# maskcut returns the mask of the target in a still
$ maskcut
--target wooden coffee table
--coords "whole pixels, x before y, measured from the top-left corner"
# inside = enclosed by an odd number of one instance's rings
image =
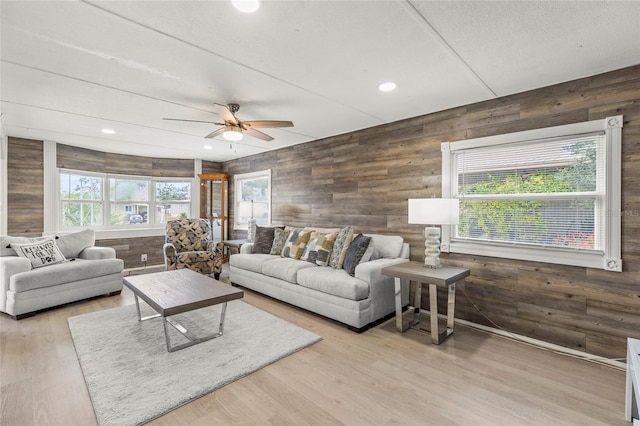
[[[124,277],[124,284],[134,292],[138,319],[142,321],[162,317],[167,350],[171,352],[222,336],[223,332],[227,301],[243,298],[243,291],[209,277],[187,269],[168,271],[142,275]],[[217,333],[202,337],[196,337],[170,316],[218,304],[222,304],[220,320]],[[190,341],[183,344],[172,346],[170,339],[168,325],[172,326]],[[138,297],[142,299],[158,313],[154,316],[141,317]]]

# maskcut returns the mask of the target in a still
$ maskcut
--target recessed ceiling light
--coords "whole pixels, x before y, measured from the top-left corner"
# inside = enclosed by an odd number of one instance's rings
[[[116,133],[115,130],[107,128],[103,128],[101,131],[102,133],[107,134],[114,134]]]
[[[204,145],[204,149],[211,150],[213,149],[213,146],[209,145]]]
[[[392,82],[385,82],[378,85],[378,89],[383,92],[387,92],[392,91],[396,89],[396,84]]]
[[[259,0],[231,0],[234,7],[238,10],[245,13],[251,13],[255,12],[259,9],[260,5]]]

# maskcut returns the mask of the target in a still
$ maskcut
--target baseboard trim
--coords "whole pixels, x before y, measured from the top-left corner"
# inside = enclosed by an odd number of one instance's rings
[[[454,323],[476,329],[503,337],[522,342],[541,348],[589,361],[594,362],[618,369],[626,371],[626,363],[624,362],[613,360],[589,353],[576,350],[522,335],[487,326],[456,318]],[[438,315],[443,317],[445,315]]]

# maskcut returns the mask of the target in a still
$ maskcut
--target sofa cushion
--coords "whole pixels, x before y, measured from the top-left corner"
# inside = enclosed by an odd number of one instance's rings
[[[286,243],[282,252],[282,257],[296,259],[300,259],[309,240],[312,231],[306,231],[299,228],[295,228],[289,235]]]
[[[32,268],[38,268],[52,265],[63,262],[66,260],[64,256],[52,238],[48,238],[40,241],[27,243],[11,243],[11,246],[19,256],[27,259],[30,261]]]
[[[274,255],[278,255],[280,256],[283,250],[288,237],[290,231],[285,229],[277,228],[274,231],[274,237],[272,246],[269,254]]]
[[[354,301],[366,299],[369,295],[369,285],[365,282],[357,278],[351,276],[343,269],[319,268],[307,268],[299,271],[297,281],[300,286]]]
[[[26,237],[0,236],[0,256],[17,256],[16,251],[11,247],[11,243],[27,243],[40,241],[49,237],[32,237],[34,238]]]
[[[371,260],[382,258],[399,258],[402,251],[404,239],[400,236],[389,236],[377,234],[373,234],[371,235],[366,235],[372,237],[372,241],[374,248],[371,258]]]
[[[123,268],[123,261],[119,259],[91,260],[78,259],[71,261],[67,261],[46,267],[16,274],[10,277],[10,290],[17,292],[22,292],[40,288],[55,286],[65,283],[83,280],[122,272]]]
[[[269,260],[275,259],[279,259],[280,256],[265,254],[257,254],[234,254],[230,256],[230,265],[246,270],[258,273],[262,273],[262,267],[265,262]]]
[[[262,274],[275,278],[281,279],[294,284],[297,284],[297,275],[299,271],[308,268],[319,268],[315,265],[309,262],[306,262],[289,258],[274,258],[276,259],[269,260],[263,263],[262,268]]]
[[[354,276],[356,267],[360,262],[363,257],[369,246],[371,241],[371,237],[368,237],[361,234],[358,234],[351,242],[348,248],[344,259],[343,268],[350,276]]]
[[[342,268],[343,261],[346,254],[346,251],[353,237],[353,229],[351,226],[347,226],[340,231],[338,235],[334,244],[333,250],[330,257],[329,266],[334,269],[338,269]]]
[[[82,231],[65,234],[60,234],[55,236],[55,240],[56,244],[60,249],[63,255],[68,259],[79,257],[80,252],[86,248],[94,246],[95,240],[95,232],[91,229],[86,229]]]

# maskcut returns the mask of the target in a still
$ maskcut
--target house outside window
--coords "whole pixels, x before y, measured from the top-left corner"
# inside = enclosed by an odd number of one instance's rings
[[[60,212],[59,229],[70,230],[77,228],[89,227],[99,230],[138,228],[162,228],[166,220],[190,217],[191,205],[191,180],[177,179],[119,176],[61,169],[59,173],[60,185]]]
[[[601,120],[443,144],[443,198],[458,198],[460,202],[460,224],[452,229],[443,229],[442,243],[443,251],[591,267],[621,272],[620,245],[620,194],[621,190],[620,169],[622,116]]]
[[[248,227],[248,222],[252,214],[256,221],[257,225],[268,226],[271,222],[271,169],[267,170],[243,174],[238,174],[234,176],[234,229],[241,229],[246,230]]]

